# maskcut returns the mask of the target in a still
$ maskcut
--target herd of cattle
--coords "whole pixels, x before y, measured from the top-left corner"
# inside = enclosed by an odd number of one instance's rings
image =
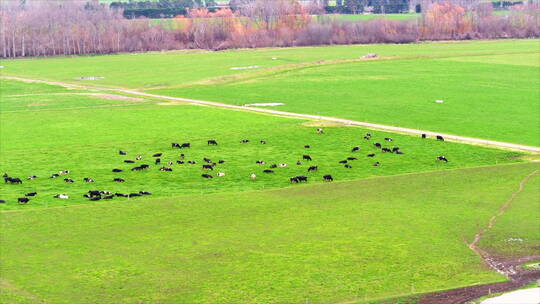
[[[146,191],[141,191],[129,193],[113,193],[109,191],[97,190],[90,190],[82,196],[92,201],[105,200],[109,200],[115,197],[123,197],[130,198],[150,195],[153,193]],[[197,165],[197,161],[191,160],[186,161],[184,152],[180,154],[179,159],[174,162],[170,161],[166,163],[167,166],[162,165],[161,158],[164,153],[152,153],[154,165],[160,165],[159,171],[173,171],[172,165],[175,163],[180,165],[185,164]],[[204,156],[201,168],[204,171],[209,171],[213,172],[219,164],[226,163],[222,160],[214,161]],[[380,142],[376,142],[372,145],[379,149],[383,153],[392,153],[397,155],[404,154],[399,147],[384,147]],[[285,163],[272,164],[261,172],[265,174],[273,174],[275,168],[283,168],[289,166]],[[23,182],[21,178],[9,176],[6,172],[3,176],[5,183],[13,184],[22,184]],[[25,204],[29,202],[31,197],[37,196],[37,192],[31,192],[25,194],[17,199],[19,204]],[[359,159],[351,156],[339,161],[339,164],[348,169],[352,168],[351,162]],[[308,182],[308,176],[301,175],[288,178],[291,183],[297,183]],[[172,149],[187,149],[191,148],[191,143],[188,142],[184,143],[171,143]],[[132,171],[142,171],[150,168],[150,164],[140,164],[129,169]],[[310,162],[314,160],[309,154],[304,154],[301,160],[296,161],[296,165],[301,166],[303,161]],[[51,174],[48,178],[57,178],[63,175],[69,174],[70,170],[64,170]],[[123,162],[127,164],[133,164],[143,159],[142,155],[137,155],[134,160],[124,160]],[[323,181],[334,181],[332,174],[326,174],[322,176]],[[318,171],[319,167],[315,165],[310,165],[307,170],[308,173]],[[59,199],[69,199],[69,195],[61,193],[52,197]],[[204,173],[200,176],[205,179],[213,179],[214,175],[208,173]],[[218,142],[213,139],[207,141],[208,146],[218,146]],[[124,178],[115,177],[111,181],[121,183],[125,182]],[[449,162],[445,156],[437,156],[437,160],[443,162]],[[95,182],[93,178],[85,177],[82,182],[91,183]],[[63,180],[67,183],[73,183],[76,181],[66,176]],[[356,146],[351,149],[351,153],[360,152],[360,147]],[[264,160],[258,160],[254,163],[263,166],[267,164]],[[373,137],[371,133],[367,133],[364,137],[365,140],[369,140]],[[123,169],[114,168],[111,172],[116,173],[124,172]],[[220,172],[216,172],[215,176],[219,177],[224,177],[226,173]],[[258,176],[254,173],[250,173],[250,178],[255,181]],[[126,151],[119,150],[118,154],[124,156],[128,154]],[[377,167],[381,165],[380,161],[375,161],[372,166]],[[365,156],[370,158],[375,157],[376,153],[370,153]],[[240,143],[245,144],[251,141],[247,139],[240,140]],[[383,139],[387,142],[392,142],[393,138],[387,137]],[[33,180],[38,177],[34,175],[27,178],[27,180]],[[320,134],[324,133],[323,129],[318,128],[316,132]],[[435,138],[440,141],[444,141],[443,137],[439,135]],[[310,149],[311,145],[304,145],[304,149]],[[422,139],[428,138],[426,134],[421,134]],[[266,141],[260,140],[259,144],[266,144]],[[0,199],[0,203],[6,203],[6,201]]]

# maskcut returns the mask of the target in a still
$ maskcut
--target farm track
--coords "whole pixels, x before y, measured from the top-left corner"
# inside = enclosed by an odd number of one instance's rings
[[[296,113],[274,110],[226,104],[217,102],[184,98],[153,94],[131,89],[119,88],[102,88],[52,81],[10,76],[3,76],[0,78],[29,82],[41,83],[62,86],[68,88],[92,90],[114,91],[137,96],[171,101],[184,102],[195,104],[243,111],[247,111],[281,116],[286,117],[320,121],[336,123],[349,126],[358,126],[370,129],[413,135],[418,135],[425,134],[432,137],[439,135],[443,136],[447,140],[466,144],[486,146],[496,148],[529,152],[540,153],[540,147],[530,146],[490,140],[455,135],[423,130],[392,126],[351,120],[325,116]]]

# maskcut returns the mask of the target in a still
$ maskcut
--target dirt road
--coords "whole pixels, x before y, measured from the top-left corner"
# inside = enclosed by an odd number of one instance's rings
[[[133,95],[164,100],[177,101],[216,107],[255,112],[296,118],[336,123],[354,126],[359,126],[375,130],[379,130],[391,132],[418,135],[425,134],[431,137],[438,135],[442,136],[447,140],[468,144],[487,146],[502,149],[506,149],[529,152],[540,153],[540,147],[530,146],[490,140],[475,138],[422,130],[407,128],[357,121],[325,116],[296,113],[267,109],[233,105],[209,101],[167,96],[147,93],[135,90],[119,88],[104,88],[51,81],[8,76],[3,76],[0,78],[31,82],[42,83],[80,89],[95,90],[106,90],[120,92]]]

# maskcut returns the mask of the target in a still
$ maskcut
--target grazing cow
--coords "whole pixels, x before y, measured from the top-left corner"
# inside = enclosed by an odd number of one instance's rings
[[[370,140],[372,138],[369,136],[364,136],[365,141],[366,140]]]
[[[296,177],[291,177],[290,180],[291,183],[299,183],[299,179]]]
[[[29,202],[31,200],[28,198],[24,197],[22,198],[18,198],[17,200],[19,204],[25,204]]]
[[[184,160],[183,159],[185,158],[185,154],[181,153],[180,155],[180,159]]]
[[[345,164],[349,161],[345,160],[343,160],[338,162],[341,164]]]
[[[113,199],[114,196],[112,195],[108,195],[106,196],[105,196],[101,199]]]
[[[383,139],[390,142],[394,140],[393,139],[388,137],[386,137]]]
[[[183,143],[181,146],[181,148],[190,148],[190,143]]]
[[[140,167],[134,167],[130,170],[133,171],[139,171],[143,170],[143,168],[139,166]]]
[[[156,158],[155,161],[155,163],[156,165],[161,163],[161,159],[160,158]]]
[[[277,165],[282,168],[287,167],[287,164],[283,163],[281,163]]]
[[[439,156],[438,155],[437,160],[440,161],[448,162],[448,159],[444,156]]]
[[[53,196],[55,197],[53,198],[65,199],[69,199],[69,196],[65,194],[58,194]]]
[[[308,177],[304,176],[298,176],[295,178],[297,178],[299,182],[306,182],[308,181]]]
[[[269,169],[266,169],[262,172],[265,173],[274,173],[274,171]]]
[[[149,168],[149,165],[148,164],[142,164],[139,166],[143,169],[145,169]]]
[[[261,144],[266,144],[267,142],[265,140],[261,140],[260,143]]]
[[[427,134],[423,133],[422,135],[421,133],[421,137],[422,139],[426,139],[427,138]]]
[[[86,177],[86,178],[83,179],[83,181],[89,183],[93,183],[94,181],[94,179]]]
[[[357,160],[357,158],[353,157],[349,157],[346,159],[352,161]]]
[[[178,143],[173,143],[175,142],[171,143],[171,147],[174,149],[175,148],[181,148],[180,144]]]
[[[120,172],[124,172],[123,171],[122,169],[116,169],[118,168],[114,169],[111,171],[116,173]]]
[[[65,178],[64,181],[67,183],[74,183],[74,180],[69,178]]]
[[[135,159],[138,160],[142,160],[142,156],[140,155],[138,155],[138,157],[137,155]]]
[[[366,133],[366,136],[371,137],[373,135],[370,133]]]
[[[298,165],[302,165],[302,162],[301,161],[297,161],[296,164]]]
[[[107,195],[113,194],[109,191],[100,191],[100,194]]]
[[[375,155],[375,153],[371,153],[366,156],[368,157],[374,157]]]
[[[203,157],[203,161],[208,162],[206,163],[211,163],[212,162],[211,159],[205,157],[204,159]]]
[[[25,196],[36,196],[37,194],[37,192],[33,192],[29,193],[26,193]]]
[[[6,183],[9,182],[11,184],[22,184],[22,180],[19,178],[8,177],[4,177],[4,179]]]
[[[443,136],[437,135],[436,138],[436,140],[443,141],[444,141],[444,140]]]
[[[0,203],[6,203],[6,201],[4,200],[0,200]]]
[[[241,143],[248,143],[251,141],[247,139],[244,139],[239,142]]]
[[[169,166],[172,166],[174,163],[170,161],[166,164]]]
[[[393,147],[392,150],[393,153],[395,153],[399,151],[401,149],[398,147]]]
[[[135,161],[131,160],[124,160],[124,163],[135,163]]]
[[[57,173],[53,174],[49,177],[51,178],[55,178],[59,177],[59,174],[55,174]]]
[[[318,166],[311,166],[308,168],[308,172],[315,171],[319,170],[318,169]]]
[[[91,197],[90,200],[92,201],[96,201],[101,200],[101,196],[97,196],[95,197]]]
[[[376,162],[372,165],[375,166],[380,166],[380,162]]]
[[[156,153],[151,156],[153,157],[161,157],[162,155],[162,153]]]
[[[405,153],[401,151],[397,151],[394,153],[399,154],[400,154],[400,155]]]
[[[127,152],[120,150],[117,152],[121,155],[127,155]]]
[[[308,155],[303,155],[303,160],[312,161],[312,158]]]
[[[330,175],[324,175],[323,178],[324,181],[333,181],[333,177]]]
[[[100,196],[101,194],[99,190],[89,190],[88,193],[91,196],[89,197]]]
[[[209,165],[203,165],[202,168],[204,170],[213,170],[213,166]]]
[[[196,161],[188,161],[188,164],[192,164],[193,165],[197,163]]]
[[[34,175],[32,176],[31,176],[26,179],[31,180],[32,180],[37,178],[38,177]]]
[[[218,163],[221,164],[225,163],[225,161],[223,160],[219,160]]]
[[[256,174],[254,173],[253,172],[250,176],[251,179],[254,180],[257,178]]]
[[[171,172],[174,170],[171,168],[165,167],[162,167],[158,170],[162,171]]]
[[[217,141],[212,139],[210,140],[208,140],[207,143],[209,145],[218,145]]]
[[[319,134],[323,134],[324,132],[325,131],[321,128],[317,128],[316,132]]]
[[[272,168],[277,168],[277,165],[275,164],[273,164],[268,167]]]
[[[62,170],[57,173],[61,175],[69,174],[71,172],[68,170]]]
[[[388,148],[385,147],[380,150],[383,152],[390,152],[390,153],[393,151]]]
[[[127,194],[119,193],[115,193],[115,196],[120,197],[128,197],[128,195]]]
[[[125,180],[121,178],[115,178],[114,177],[113,182],[125,182]]]
[[[143,195],[152,195],[152,193],[151,192],[143,191],[138,192]]]
[[[349,169],[353,167],[351,166],[353,165],[347,164],[345,165],[344,166],[344,167]]]
[[[129,195],[130,199],[132,197],[138,197],[143,196],[139,193],[130,193]]]
[[[304,145],[304,148],[309,149],[312,147],[309,145]]]
[[[355,152],[360,150],[360,147],[356,146],[357,147],[353,147],[351,151],[351,152]]]
[[[225,175],[226,174],[222,172],[218,172],[217,175],[219,177],[224,177]]]
[[[374,146],[378,148],[381,148],[383,146],[381,144],[377,142],[378,143],[374,143]]]
[[[255,164],[264,165],[267,163],[264,161],[259,161],[261,160],[255,162],[257,163]]]
[[[176,161],[177,164],[184,164],[185,162],[181,160]]]
[[[212,175],[208,174],[202,174],[201,176],[204,178],[208,179],[212,179],[214,177]]]

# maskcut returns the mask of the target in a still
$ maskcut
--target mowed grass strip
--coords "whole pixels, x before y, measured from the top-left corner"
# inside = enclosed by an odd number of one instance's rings
[[[452,58],[452,60],[416,59],[360,62],[304,67],[271,75],[224,84],[203,85],[152,91],[160,94],[223,102],[239,105],[257,103],[285,103],[275,109],[292,112],[331,116],[375,123],[412,128],[535,146],[540,146],[540,92],[538,88],[540,77],[536,60],[534,56],[524,56],[518,65],[502,63],[513,61],[511,56],[474,57]],[[441,99],[445,103],[436,103]]]
[[[333,303],[368,300],[374,297],[390,297],[504,280],[502,276],[491,270],[467,246],[475,234],[513,193],[524,176],[539,168],[538,164],[529,163],[378,178],[275,190],[152,199],[115,203],[100,202],[94,205],[1,213],[1,275],[10,284],[42,301],[50,303],[95,303],[97,296],[100,303],[306,303]],[[534,192],[526,191],[519,195],[523,201],[537,199]],[[538,185],[538,179],[530,181],[530,188]]]
[[[1,112],[0,135],[2,139],[0,153],[0,172],[24,179],[22,185],[0,184],[1,199],[8,201],[0,209],[10,209],[54,206],[87,202],[82,194],[94,189],[125,193],[148,191],[157,196],[227,192],[294,186],[288,178],[299,175],[307,175],[310,183],[322,183],[324,174],[330,174],[338,181],[367,177],[491,165],[499,163],[519,162],[520,153],[438,141],[411,136],[372,131],[353,127],[324,127],[325,134],[316,134],[316,123],[294,119],[190,105],[168,106],[153,104],[142,104],[133,106],[106,108],[57,108],[53,111]],[[399,147],[404,154],[383,153],[373,145],[376,141],[389,148]],[[201,170],[204,157],[214,161],[225,160],[211,171]],[[39,192],[27,205],[18,205],[16,199],[30,192]],[[190,142],[193,148],[178,150],[171,147],[172,142]],[[272,174],[263,173],[271,164],[287,163],[285,168],[275,168]],[[141,164],[149,164],[151,169],[133,173],[130,169]],[[48,177],[62,170],[69,170],[70,174],[53,179]],[[347,162],[353,167],[348,169],[338,162],[350,157],[358,158]],[[153,153],[162,153],[160,165],[154,165]],[[70,200],[53,199],[53,196],[60,193],[70,195]],[[179,154],[185,154],[183,161],[197,161],[195,165],[175,163],[182,158]],[[123,160],[134,160],[138,154],[144,158],[132,165]],[[219,146],[207,146],[208,139],[218,140]],[[200,177],[205,172],[215,177],[209,181]],[[159,172],[161,166],[171,167],[173,172]],[[80,96],[65,95],[65,99],[72,96],[74,105],[79,101]],[[448,163],[437,161],[436,157],[443,155],[448,159]],[[371,140],[362,139],[367,132],[374,134]],[[85,177],[93,178],[96,183],[83,183]],[[309,166],[319,166],[317,171],[308,173]],[[72,178],[76,183],[65,183],[63,178]],[[124,183],[113,182],[113,178],[124,178]],[[304,154],[312,157],[312,161],[303,161]],[[127,151],[127,156],[118,155],[119,150]],[[34,175],[39,178],[29,181],[25,178]],[[354,146],[359,146],[361,151],[351,152]],[[253,172],[257,175],[256,181],[249,178]],[[225,173],[225,177],[217,178],[217,172]],[[112,169],[121,169],[125,172],[113,173]],[[259,160],[265,161],[266,165],[256,165]],[[250,139],[246,145],[239,142],[244,139]],[[384,141],[386,137],[393,138],[392,142]],[[259,144],[262,139],[268,144]],[[375,157],[366,157],[373,152]],[[381,166],[373,166],[378,161]]]

